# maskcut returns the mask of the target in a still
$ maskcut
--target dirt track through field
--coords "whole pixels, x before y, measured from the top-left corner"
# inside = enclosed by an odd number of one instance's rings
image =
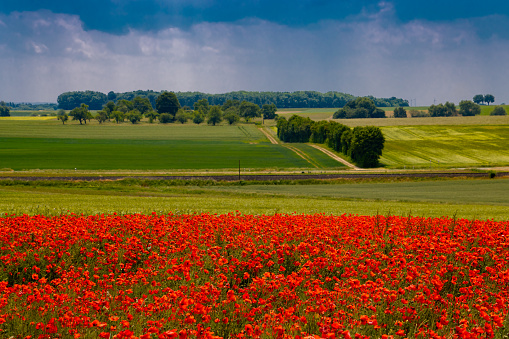
[[[359,168],[356,166],[341,158],[335,154],[328,150],[320,146],[316,145],[310,144],[310,146],[326,154],[333,159],[355,170],[361,170],[363,169]]]
[[[272,144],[278,144],[278,141],[264,128],[266,127],[263,127],[259,129],[268,139]]]
[[[287,148],[295,153],[300,157],[316,168],[319,168],[319,165],[308,156],[307,154],[300,150],[295,147],[288,144],[283,144],[282,146]],[[259,130],[265,135],[272,144],[279,144],[279,142],[272,136],[270,132],[266,130],[266,127],[261,127]]]

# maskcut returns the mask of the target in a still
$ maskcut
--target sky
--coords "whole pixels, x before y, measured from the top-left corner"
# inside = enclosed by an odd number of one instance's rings
[[[413,105],[419,106],[472,99],[475,94],[494,94],[496,104],[509,103],[509,0],[486,0],[482,2],[469,0],[394,0],[390,1],[354,0],[250,0],[243,1],[217,0],[0,0],[0,100],[18,102],[56,102],[58,95],[66,91],[93,90],[105,93],[138,90],[198,91],[209,93],[222,93],[241,90],[254,91],[338,91],[358,96],[395,97],[407,99]]]

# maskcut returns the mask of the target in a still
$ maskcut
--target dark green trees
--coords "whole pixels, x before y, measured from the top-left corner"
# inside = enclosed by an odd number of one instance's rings
[[[174,120],[172,116],[168,113],[163,113],[159,114],[158,118],[160,122],[161,123],[166,124],[172,122]]]
[[[66,113],[65,110],[61,109],[60,109],[57,114],[57,120],[61,120],[64,125],[66,121],[67,121],[69,117]]]
[[[459,114],[463,116],[473,116],[478,115],[482,112],[480,106],[472,101],[466,100],[461,100],[459,104]]]
[[[176,114],[181,107],[179,102],[174,92],[163,92],[156,100],[156,109],[159,114],[166,113],[170,115],[171,121],[173,121]]]
[[[478,94],[473,97],[473,102],[477,104],[487,103],[489,106],[489,104],[494,102],[495,101],[495,97],[491,94],[481,95],[483,94]]]
[[[277,125],[277,134],[280,140],[287,142],[297,142],[304,143],[309,142],[312,131],[311,130],[311,126],[313,125],[313,121],[311,119],[302,117],[301,116],[293,115],[288,121],[284,117],[278,120]]]
[[[364,127],[357,127],[352,130],[347,126],[334,122],[325,121],[315,122],[310,119],[295,115],[288,120],[284,117],[279,119],[277,123],[277,129],[278,136],[282,141],[289,142],[299,142],[303,143],[310,142],[327,144],[331,148],[348,156],[358,165],[362,167],[377,167],[384,147],[385,140],[381,130],[377,127],[370,126]]]
[[[0,104],[0,117],[9,117],[10,115],[10,107],[7,106],[4,101],[1,101]]]
[[[152,110],[153,109],[151,104],[148,98],[143,98],[139,96],[137,96],[132,100],[133,106],[134,110],[135,109],[143,115]]]
[[[223,117],[223,115],[220,107],[218,106],[212,106],[209,111],[208,115],[207,116],[207,122],[208,124],[212,124],[214,126],[222,121]]]
[[[402,107],[396,107],[394,110],[394,117],[397,118],[406,118],[407,116],[406,110]]]
[[[484,101],[484,95],[480,94],[478,94],[473,97],[473,102],[477,104],[482,104]]]
[[[228,110],[228,111],[224,113],[223,118],[227,121],[229,125],[231,125],[239,121],[240,120],[240,116],[234,111],[232,110]]]
[[[262,112],[263,119],[273,119],[277,116],[276,115],[277,108],[275,104],[264,104],[262,107]]]
[[[239,115],[244,118],[246,122],[250,120],[252,118],[258,117],[261,115],[259,106],[253,103],[245,101],[244,101],[240,104],[239,109]]]
[[[142,115],[137,109],[135,109],[130,111],[125,115],[128,121],[129,121],[133,124],[135,124],[140,121],[141,121]]]
[[[494,102],[495,101],[495,97],[491,94],[486,94],[484,97],[484,102],[486,102],[489,106],[489,104]]]
[[[71,110],[80,107],[81,104],[84,103],[92,110],[98,110],[102,109],[102,106],[107,102],[108,98],[106,95],[100,92],[90,91],[78,91],[74,92],[69,92],[63,93],[58,96],[57,100],[59,107],[66,110]]]
[[[492,112],[491,111],[490,115],[494,116],[498,115],[497,116],[507,115],[507,113],[503,106],[496,106]]]
[[[353,161],[361,167],[370,168],[378,166],[379,157],[382,155],[382,151],[384,147],[384,137],[381,131],[378,127],[370,126],[364,127],[355,127],[352,132],[351,143],[348,152]]]
[[[188,113],[183,109],[179,109],[175,116],[175,119],[176,121],[182,123],[180,124],[184,124],[188,121],[189,117]]]
[[[456,115],[457,112],[454,103],[446,102],[445,104],[433,105],[431,105],[428,109],[430,116],[435,117],[446,117]]]
[[[356,99],[349,102],[342,108],[335,112],[332,119],[341,119],[364,118],[385,118],[385,112],[382,110],[377,108],[374,103],[370,98],[364,97],[360,97]]]
[[[194,109],[194,111],[200,111],[202,114],[207,115],[209,111],[210,107],[209,103],[207,99],[202,99],[194,103],[193,107]]]
[[[81,104],[81,106],[76,108],[72,109],[69,115],[73,117],[73,120],[78,120],[82,125],[82,122],[86,122],[91,116],[91,112],[87,109],[90,107],[85,104]]]

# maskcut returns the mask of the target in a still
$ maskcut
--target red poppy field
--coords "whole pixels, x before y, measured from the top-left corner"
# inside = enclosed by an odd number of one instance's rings
[[[5,216],[0,219],[0,338],[11,338],[295,338],[509,338],[509,222],[478,221],[387,216],[365,217],[361,216],[291,215],[257,216],[228,214],[151,215],[42,216]]]

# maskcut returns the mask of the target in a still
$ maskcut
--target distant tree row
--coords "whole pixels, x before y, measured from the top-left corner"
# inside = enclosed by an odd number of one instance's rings
[[[206,98],[210,105],[223,105],[230,100],[242,102],[244,101],[253,103],[261,107],[265,104],[273,104],[280,108],[319,108],[342,107],[348,102],[353,100],[357,97],[339,92],[332,92],[322,93],[314,91],[282,92],[259,92],[238,91],[221,94],[210,94],[198,92],[177,92],[175,93],[182,106],[193,107],[195,103]],[[147,98],[151,104],[153,108],[156,108],[156,100],[162,93],[149,90],[145,91],[139,91],[117,93],[110,91],[107,95],[101,92],[85,91],[66,92],[59,95],[58,100],[58,107],[63,109],[70,110],[84,103],[89,106],[91,110],[100,110],[103,105],[110,101],[117,102],[121,100],[126,100],[130,101],[137,97]],[[388,98],[377,98],[370,96],[368,97],[379,107],[408,106],[408,101],[394,97]]]
[[[468,100],[462,100],[459,104],[459,111],[456,107],[454,103],[447,102],[444,104],[432,105],[428,108],[428,112],[425,116],[437,117],[462,116],[473,116],[481,114],[481,107],[477,104],[472,101]],[[407,113],[405,109],[401,107],[394,108],[394,118],[407,118]],[[502,106],[497,106],[489,115],[505,115],[507,114],[505,110]]]
[[[333,119],[341,119],[364,118],[386,118],[385,113],[382,109],[377,108],[373,100],[367,97],[359,97],[354,100],[350,101],[342,108],[341,108],[333,114]]]
[[[340,152],[350,157],[358,166],[368,168],[377,167],[384,147],[385,140],[381,130],[377,127],[371,126],[350,128],[334,121],[323,121],[315,122],[310,119],[295,115],[288,120],[283,117],[278,119],[277,126],[277,132],[279,139],[285,142],[316,143],[324,143],[336,151]]]
[[[4,104],[14,110],[32,111],[49,110],[54,110],[58,108],[58,105],[53,103],[20,103],[8,102]]]
[[[3,101],[1,101],[0,104],[0,117],[9,117],[10,115],[10,107]]]
[[[217,105],[211,106],[206,99],[199,100],[194,105],[194,112],[188,107],[181,107],[180,103],[174,92],[163,92],[156,100],[156,110],[154,110],[148,98],[144,98],[139,96],[135,97],[131,100],[121,99],[116,102],[112,101],[108,101],[97,113],[94,117],[89,110],[89,106],[83,103],[78,107],[72,109],[68,115],[61,108],[56,117],[64,123],[71,117],[82,124],[95,118],[100,123],[113,120],[118,124],[127,120],[134,124],[140,121],[144,116],[149,119],[149,123],[153,123],[157,119],[161,123],[166,123],[179,122],[183,124],[190,120],[197,124],[199,124],[205,121],[210,124],[215,125],[225,120],[231,125],[237,122],[243,117],[247,123],[252,118],[263,116],[264,119],[275,119],[277,108],[274,104],[264,104],[261,109],[258,105],[245,101],[241,102],[237,100],[229,100],[221,106]]]

